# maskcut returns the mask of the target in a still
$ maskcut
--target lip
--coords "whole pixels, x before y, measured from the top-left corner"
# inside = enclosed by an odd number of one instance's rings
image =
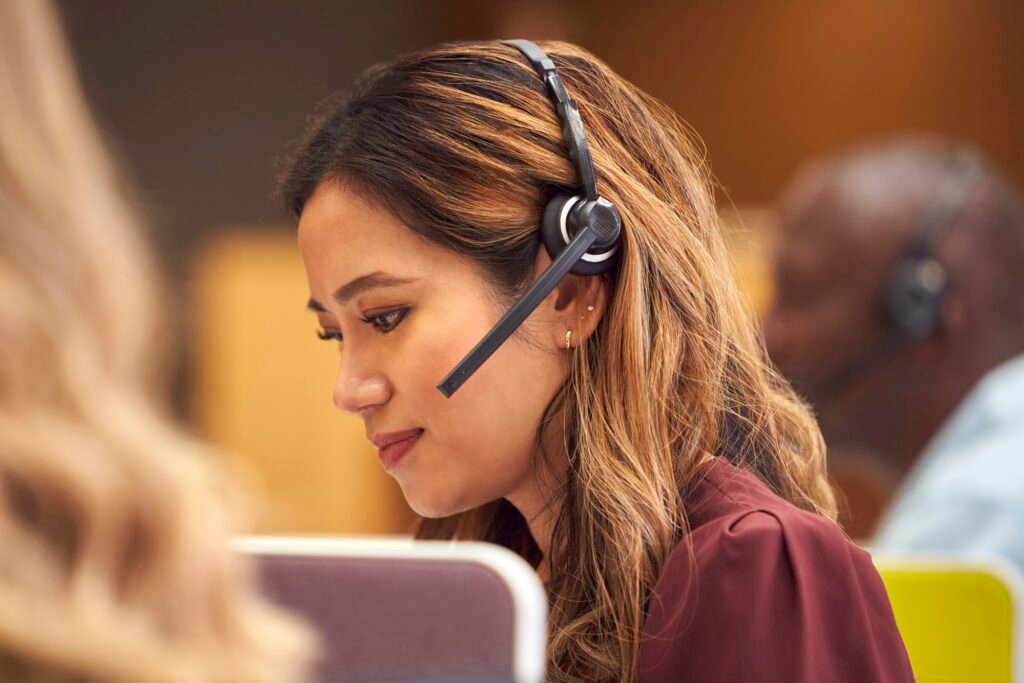
[[[420,436],[424,433],[424,429],[412,429],[405,431],[377,434],[370,437],[370,441],[378,448],[378,454],[382,464],[387,471],[393,469],[410,449],[418,442]]]

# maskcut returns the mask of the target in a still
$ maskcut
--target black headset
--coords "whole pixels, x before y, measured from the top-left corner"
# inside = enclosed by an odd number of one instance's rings
[[[948,271],[935,254],[937,245],[957,222],[981,174],[981,165],[976,154],[968,149],[963,148],[953,151],[933,195],[918,216],[909,241],[889,271],[882,293],[882,305],[889,329],[867,348],[816,386],[815,393],[820,403],[842,393],[859,377],[891,356],[906,343],[926,340],[937,332],[942,322],[951,285]]]
[[[965,200],[979,173],[979,163],[973,153],[965,149],[954,151],[935,195],[920,216],[912,238],[891,270],[884,293],[884,304],[888,319],[896,333],[905,338],[921,340],[933,335],[941,323],[950,282],[946,269],[934,254],[936,245],[955,223],[965,206]]]
[[[553,100],[560,119],[569,157],[576,167],[580,188],[575,192],[557,192],[548,202],[543,213],[541,229],[543,242],[553,261],[496,325],[436,387],[449,398],[495,351],[507,339],[568,273],[595,275],[612,270],[617,261],[622,225],[618,210],[597,192],[596,177],[577,104],[569,97],[552,61],[538,45],[526,40],[503,41],[520,51],[536,70]]]

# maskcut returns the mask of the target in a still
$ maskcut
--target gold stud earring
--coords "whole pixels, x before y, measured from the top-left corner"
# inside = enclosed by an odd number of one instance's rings
[[[572,330],[567,330],[565,337],[565,346],[566,350],[569,350],[571,346],[571,340]]]

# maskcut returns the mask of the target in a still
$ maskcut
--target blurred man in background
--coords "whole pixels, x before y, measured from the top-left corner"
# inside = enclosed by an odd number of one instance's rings
[[[765,321],[766,342],[774,362],[815,405],[831,451],[872,452],[901,485],[877,529],[873,548],[887,552],[998,553],[1024,568],[1024,243],[1024,207],[1018,194],[999,173],[971,151],[928,137],[893,139],[815,163],[802,170],[784,194],[780,208],[780,240],[774,265],[778,296]]]

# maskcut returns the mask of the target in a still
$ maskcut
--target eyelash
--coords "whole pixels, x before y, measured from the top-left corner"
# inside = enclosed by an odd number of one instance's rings
[[[410,308],[404,307],[361,317],[361,321],[367,324],[372,324],[382,334],[386,334],[394,330],[400,322],[404,319]],[[318,338],[322,340],[331,340],[340,343],[344,341],[340,331],[330,331],[321,329],[317,331]],[[382,329],[378,324],[392,316],[395,316],[389,327]]]

